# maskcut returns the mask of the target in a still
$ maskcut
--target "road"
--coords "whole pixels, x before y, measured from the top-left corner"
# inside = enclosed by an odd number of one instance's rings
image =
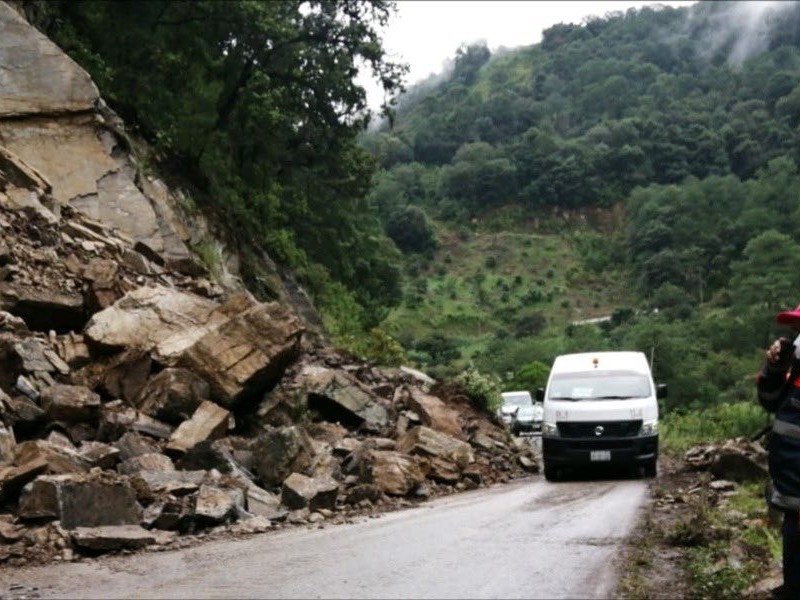
[[[183,550],[115,557],[0,572],[0,597],[11,582],[38,587],[42,598],[451,598],[606,598],[612,595],[618,578],[616,558],[647,494],[645,481],[634,479],[595,480],[547,483],[540,476],[439,499],[418,507],[385,514],[380,518],[321,529],[293,529],[236,540],[216,541]]]

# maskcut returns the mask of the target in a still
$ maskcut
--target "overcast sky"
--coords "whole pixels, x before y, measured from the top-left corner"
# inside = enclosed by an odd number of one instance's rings
[[[579,23],[587,16],[602,16],[608,12],[625,10],[650,4],[666,4],[672,6],[687,6],[693,4],[694,0],[657,2],[617,0],[597,1],[572,1],[444,0],[398,0],[396,13],[383,33],[384,45],[392,59],[408,63],[411,69],[406,80],[409,86],[431,74],[441,72],[446,60],[452,59],[459,45],[485,39],[492,52],[503,46],[510,48],[538,43],[541,39],[541,32],[556,23]],[[370,108],[378,108],[383,98],[382,93],[374,82],[363,77],[359,81],[367,89]]]

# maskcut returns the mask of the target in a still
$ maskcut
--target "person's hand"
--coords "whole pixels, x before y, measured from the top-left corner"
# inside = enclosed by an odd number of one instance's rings
[[[791,341],[784,337],[782,337],[775,340],[771,346],[766,350],[766,359],[768,363],[774,367],[788,369],[792,362],[793,354],[793,346]]]

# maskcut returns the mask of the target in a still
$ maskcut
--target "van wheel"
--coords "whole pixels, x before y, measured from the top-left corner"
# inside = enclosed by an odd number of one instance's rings
[[[657,462],[654,458],[654,460],[650,461],[644,465],[644,476],[647,478],[653,478],[657,476]]]
[[[546,480],[551,482],[558,481],[558,469],[551,465],[546,464],[545,462],[544,467],[544,475]]]

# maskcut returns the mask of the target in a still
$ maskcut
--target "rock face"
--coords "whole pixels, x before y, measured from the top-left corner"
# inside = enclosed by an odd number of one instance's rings
[[[15,69],[3,69],[0,73],[0,116],[4,117],[48,113],[71,112],[90,110],[99,98],[98,90],[87,74],[46,37],[32,29],[26,21],[7,5],[0,3],[0,65],[15,65]]]

